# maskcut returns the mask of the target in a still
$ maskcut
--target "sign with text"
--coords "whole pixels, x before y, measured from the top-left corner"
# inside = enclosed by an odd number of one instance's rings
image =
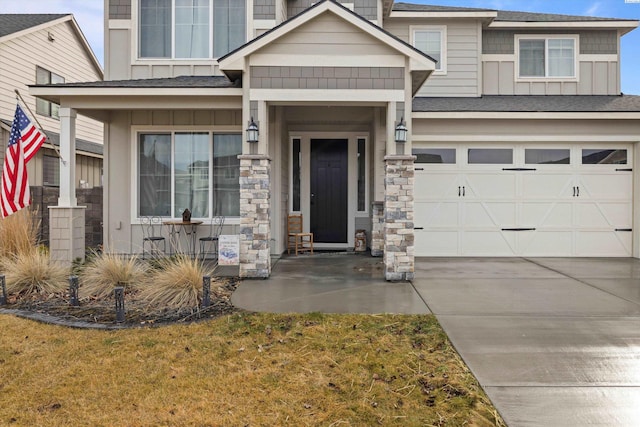
[[[218,265],[239,265],[239,235],[220,235],[218,243]]]

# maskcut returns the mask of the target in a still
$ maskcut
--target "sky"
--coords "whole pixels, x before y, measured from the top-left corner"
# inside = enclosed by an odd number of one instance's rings
[[[632,19],[640,20],[640,0],[402,0],[407,3],[445,5],[506,10],[593,16]],[[103,39],[104,31],[103,10],[104,0],[0,0],[0,12],[5,13],[73,13],[99,61],[103,64]],[[640,95],[640,59],[640,27],[622,38],[622,93]]]

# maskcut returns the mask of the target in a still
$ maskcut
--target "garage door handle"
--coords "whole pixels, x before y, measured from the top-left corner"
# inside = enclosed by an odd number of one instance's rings
[[[576,196],[579,197],[580,197],[580,191],[579,186],[576,186]]]
[[[631,172],[634,170],[631,168],[619,168],[621,169],[616,169],[616,171],[627,172]]]
[[[618,228],[620,229],[615,229],[616,232],[632,232],[632,229],[630,228]]]
[[[503,228],[502,231],[517,231],[515,232],[524,231],[534,231],[537,229],[535,228]]]
[[[504,168],[501,170],[506,171],[535,171],[538,169],[534,168]]]

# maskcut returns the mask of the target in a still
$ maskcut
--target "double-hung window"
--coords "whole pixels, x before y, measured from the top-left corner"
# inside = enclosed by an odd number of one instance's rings
[[[52,84],[65,83],[65,78],[41,67],[37,66],[36,69],[36,84]],[[36,97],[36,113],[42,115],[59,119],[59,105]]]
[[[200,59],[217,58],[244,44],[246,39],[246,15],[245,0],[140,0],[139,17],[139,58]]]
[[[238,157],[242,149],[242,134],[233,134],[202,132],[165,132],[149,133],[139,133],[137,150],[138,158],[138,216],[180,217],[183,211],[188,208],[194,218],[210,218],[214,216],[239,216],[239,162]]]
[[[414,47],[425,53],[437,61],[434,74],[446,74],[446,41],[447,35],[446,26],[422,26],[412,28],[412,43]]]
[[[518,51],[518,77],[526,79],[530,78],[571,79],[576,78],[576,61],[578,36],[522,36],[516,36],[516,44]]]

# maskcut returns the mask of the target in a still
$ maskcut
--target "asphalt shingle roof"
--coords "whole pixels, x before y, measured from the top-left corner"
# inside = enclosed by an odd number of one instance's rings
[[[97,143],[84,140],[80,139],[76,139],[76,150],[82,151],[94,154],[103,155],[104,148],[102,144]],[[48,137],[48,142],[55,146],[60,147],[60,137],[58,133],[44,130]],[[12,127],[12,122],[4,119],[0,119],[0,121],[9,127]]]
[[[103,88],[115,88],[119,87],[130,88],[230,88],[237,87],[235,83],[231,81],[225,76],[180,76],[172,78],[164,78],[125,80],[96,81],[92,82],[78,82],[48,85],[33,85],[35,86],[58,87],[80,87]]]
[[[451,97],[416,97],[413,101],[413,112],[420,112],[640,112],[640,96],[631,95],[609,96],[564,95],[552,96],[504,96],[496,95],[473,98]]]
[[[472,8],[446,6],[400,3],[396,3],[392,6],[394,11],[438,12],[473,12],[482,11],[486,12],[493,11],[498,12],[495,21],[526,22],[578,22],[601,21],[634,21],[629,19],[608,18],[598,17],[568,15],[541,13],[510,11],[505,11],[492,9]]]
[[[0,14],[0,37],[1,37],[11,34],[55,20],[69,15],[71,14]]]

